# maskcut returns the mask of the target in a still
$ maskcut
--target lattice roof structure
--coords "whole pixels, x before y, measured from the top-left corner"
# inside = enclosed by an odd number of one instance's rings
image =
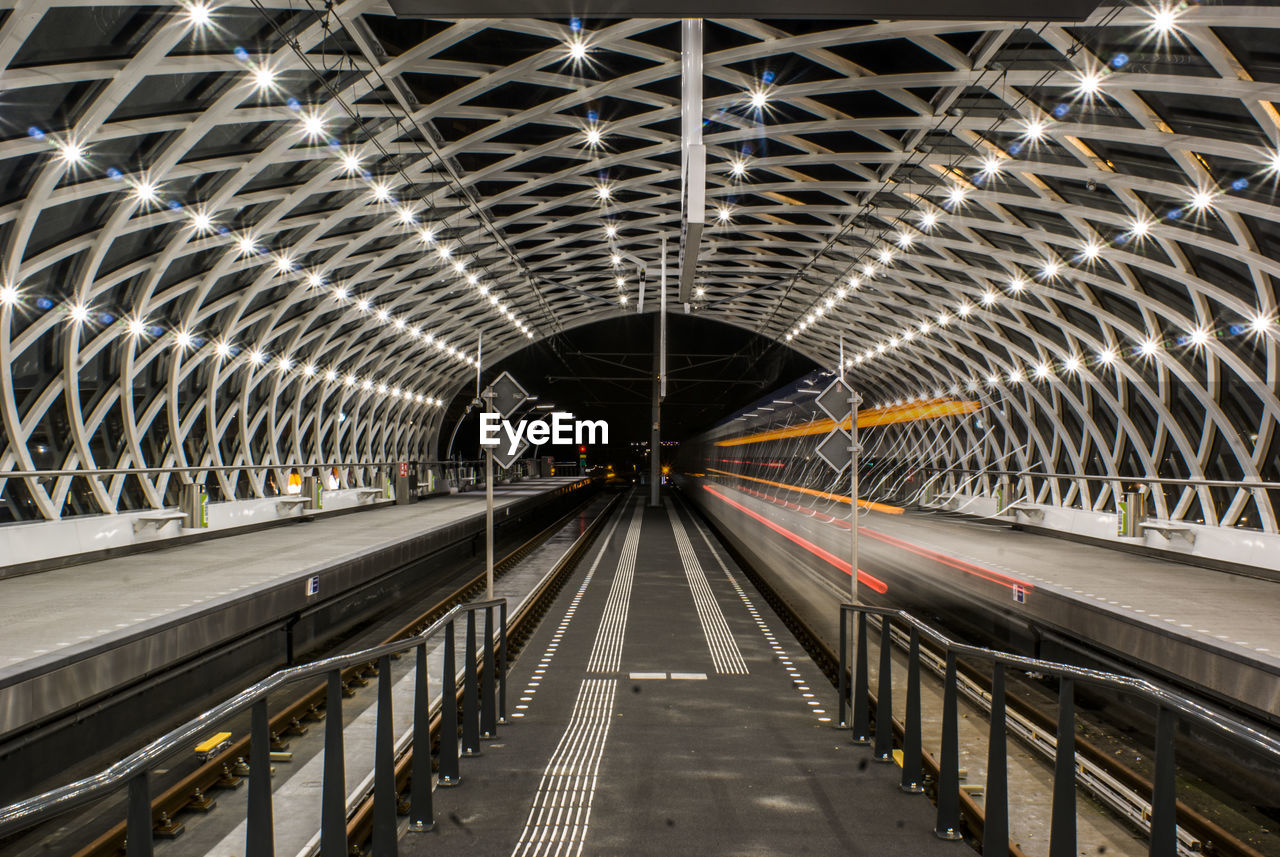
[[[656,282],[661,238],[678,245],[681,195],[679,23],[661,20],[398,20],[384,3],[59,4],[34,0],[0,10],[0,170],[4,175],[0,301],[0,476],[7,471],[308,463],[432,454],[444,403],[474,375],[480,338],[486,365],[542,337],[636,309],[640,271]],[[1262,5],[1102,6],[1084,23],[725,20],[706,24],[704,74],[709,213],[691,311],[777,339],[829,366],[843,352],[870,401],[952,393],[983,395],[1009,438],[991,449],[1022,467],[1081,474],[1277,481],[1277,209],[1280,10]],[[48,518],[164,503],[174,484],[167,475],[8,479],[2,486],[9,518]],[[1278,526],[1265,490],[1188,489],[1176,511],[1227,525]]]

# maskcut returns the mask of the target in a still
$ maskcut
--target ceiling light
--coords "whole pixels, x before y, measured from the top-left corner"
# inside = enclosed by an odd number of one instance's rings
[[[610,261],[612,266],[616,268],[622,266],[623,259],[621,255],[617,253],[611,255]]]
[[[135,182],[132,186],[130,194],[134,201],[142,205],[149,205],[155,203],[158,198],[158,190],[156,184],[147,179],[143,178]]]
[[[373,182],[370,186],[370,191],[375,201],[379,203],[386,203],[392,198],[391,188],[387,182]]]
[[[1249,332],[1254,336],[1262,336],[1272,332],[1275,326],[1275,317],[1262,313],[1258,313],[1251,316],[1248,323],[1249,327]]]
[[[699,298],[705,297],[706,291],[704,287],[700,286],[695,289],[695,296]]]
[[[259,349],[253,349],[249,355],[249,359],[250,363],[256,366],[262,365],[265,361],[266,357],[263,351]]]
[[[74,303],[68,309],[68,316],[70,321],[78,325],[83,324],[89,320],[89,311],[87,306],[82,303]]]
[[[618,234],[618,227],[610,222],[605,228],[605,234],[608,239],[615,239]]]
[[[965,201],[968,191],[964,186],[956,184],[950,187],[947,191],[947,203],[953,208],[962,205]]]
[[[878,254],[878,258],[881,264],[888,266],[894,261],[894,254],[891,248],[885,247],[880,250]]]
[[[1081,250],[1081,257],[1085,260],[1091,262],[1098,259],[1102,251],[1102,246],[1094,240],[1090,240]]]
[[[82,164],[84,160],[85,148],[80,142],[71,138],[58,141],[55,145],[57,152],[57,158],[62,161],[65,166],[73,167]]]
[[[319,108],[315,108],[302,114],[300,120],[304,136],[311,140],[315,140],[324,136],[326,132],[326,120]]]
[[[212,9],[209,4],[198,1],[183,4],[183,16],[189,25],[198,29],[204,28],[211,23]]]
[[[241,234],[236,237],[235,242],[238,256],[242,258],[256,254],[258,250],[254,237],[248,234]]]
[[[592,125],[585,129],[584,134],[585,145],[589,148],[595,148],[601,145],[603,141],[603,132],[598,126]]]
[[[1000,174],[1003,168],[1003,160],[995,154],[990,154],[982,159],[979,174],[985,178],[992,178]]]
[[[966,300],[961,303],[957,310],[959,317],[965,318],[969,316],[973,309],[973,305]]]
[[[951,316],[947,312],[943,311],[937,316],[937,323],[941,326],[948,326],[951,320]]]
[[[1146,339],[1139,344],[1138,349],[1139,353],[1144,357],[1149,358],[1156,356],[1160,348],[1160,343],[1154,339]]]
[[[413,225],[416,221],[416,215],[412,208],[408,205],[403,205],[398,207],[396,212],[397,218],[400,224],[406,226]]]
[[[921,228],[927,231],[933,228],[938,222],[938,215],[935,211],[929,210],[921,214],[919,219]]]
[[[732,211],[730,207],[726,205],[717,206],[717,214],[716,218],[718,223],[722,225],[729,224],[732,218]]]
[[[1189,340],[1190,344],[1198,348],[1207,345],[1210,337],[1208,329],[1202,326],[1197,326],[1189,332]]]
[[[285,355],[280,355],[277,360],[277,366],[279,371],[283,373],[288,371],[292,368],[293,362],[291,358]]]
[[[896,244],[901,248],[905,250],[909,249],[914,244],[914,236],[909,232],[902,230],[897,233],[896,240]]]
[[[306,363],[303,367],[303,374],[307,377],[313,377],[316,373],[316,367],[311,363]]]
[[[1117,354],[1115,350],[1111,345],[1099,350],[1097,354],[1097,359],[1100,364],[1108,367],[1114,364],[1117,359]]]
[[[1202,213],[1209,211],[1213,208],[1215,196],[1214,192],[1203,188],[1197,188],[1190,196],[1188,204],[1195,212]]]
[[[214,350],[217,357],[221,359],[226,359],[231,355],[232,351],[230,344],[224,340],[220,340],[215,343]]]
[[[389,311],[385,308],[380,308],[375,315],[379,322],[386,323],[390,317]]]
[[[255,89],[261,92],[271,91],[275,88],[276,82],[276,72],[265,62],[250,67],[250,78]]]
[[[1016,368],[1008,372],[1007,381],[1012,384],[1020,383],[1023,379],[1022,369]]]
[[[1145,10],[1150,20],[1145,30],[1163,40],[1179,31],[1178,20],[1183,13],[1182,7],[1165,1]]]
[[[768,89],[761,87],[749,91],[749,101],[752,108],[756,110],[762,110],[767,106],[770,96]]]
[[[1028,140],[1034,142],[1038,142],[1045,136],[1046,130],[1046,123],[1042,120],[1038,118],[1033,118],[1024,122],[1022,136]]]
[[[128,334],[131,338],[137,339],[145,335],[147,327],[146,321],[139,317],[135,316],[130,318],[126,321],[126,326]]]
[[[353,149],[346,149],[340,156],[340,165],[342,170],[346,175],[351,176],[355,175],[361,172],[362,166],[362,160],[359,153]]]
[[[190,213],[190,227],[196,234],[203,235],[211,233],[214,229],[213,218],[205,209],[192,209]]]
[[[434,227],[424,226],[418,229],[417,234],[418,240],[424,245],[429,246],[434,243],[436,239]]]
[[[729,160],[730,175],[735,178],[741,178],[745,176],[748,170],[747,160],[742,157],[736,157]]]
[[[1062,265],[1057,259],[1048,259],[1043,262],[1041,269],[1041,274],[1044,279],[1049,280],[1053,279],[1060,273]]]
[[[17,303],[19,296],[19,291],[17,287],[11,284],[6,283],[0,286],[0,306],[12,306]]]
[[[1048,363],[1043,362],[1038,364],[1034,369],[1034,377],[1038,380],[1045,380],[1049,378],[1051,374],[1051,368]]]
[[[569,59],[576,64],[585,61],[588,55],[589,49],[585,39],[580,36],[576,35],[565,41],[565,47]]]
[[[1099,94],[1102,85],[1103,77],[1102,72],[1095,70],[1088,70],[1078,75],[1075,90],[1078,94],[1086,98],[1091,98]]]
[[[987,290],[982,296],[981,301],[984,306],[989,307],[995,305],[999,298],[998,294],[992,290]]]
[[[1019,274],[1015,274],[1009,279],[1008,290],[1015,294],[1020,293],[1027,287],[1027,281]]]
[[[283,252],[277,254],[273,257],[274,261],[273,263],[277,273],[282,274],[292,271],[294,266],[294,261],[287,253]]]
[[[1136,216],[1130,221],[1129,234],[1138,239],[1146,238],[1150,233],[1152,225],[1151,221],[1142,216]]]
[[[608,182],[600,182],[595,186],[594,191],[598,200],[602,202],[608,202],[612,197],[613,193],[612,188]]]

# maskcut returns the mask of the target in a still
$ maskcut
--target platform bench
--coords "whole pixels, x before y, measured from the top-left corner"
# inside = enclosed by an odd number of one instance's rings
[[[132,523],[135,534],[140,533],[144,530],[151,528],[158,530],[172,521],[185,521],[188,515],[184,512],[169,510],[163,510],[134,517]]]
[[[1166,541],[1170,541],[1174,535],[1181,537],[1190,545],[1194,545],[1195,539],[1194,530],[1190,527],[1172,522],[1150,521],[1137,523],[1140,530],[1147,531],[1153,531],[1159,533]]]
[[[1019,501],[1005,507],[1005,512],[1016,513],[1020,512],[1034,521],[1042,521],[1044,517],[1044,509],[1026,501]]]

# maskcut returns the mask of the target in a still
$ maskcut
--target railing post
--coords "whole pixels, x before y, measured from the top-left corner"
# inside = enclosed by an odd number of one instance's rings
[[[328,678],[325,714],[325,737],[322,782],[321,857],[346,857],[348,850],[346,830],[346,803],[341,671],[335,669],[329,673]]]
[[[1077,852],[1076,837],[1075,750],[1074,683],[1072,678],[1064,676],[1060,679],[1059,696],[1059,712],[1056,739],[1055,770],[1052,804],[1051,828],[1049,857],[1075,857]]]
[[[923,787],[920,682],[920,653],[919,632],[913,625],[910,630],[910,639],[908,661],[908,678],[904,727],[902,776],[900,788],[904,792],[916,794],[924,792]]]
[[[985,790],[983,845],[982,851],[983,857],[1009,857],[1006,713],[1005,686],[1005,666],[999,661],[995,661],[993,665],[987,771]]]
[[[476,623],[474,610],[467,610],[465,648],[462,739],[462,755],[473,756],[480,754],[479,737],[479,706],[476,655]]]
[[[875,741],[873,757],[878,761],[888,763],[893,761],[892,706],[891,625],[888,615],[881,615],[881,622],[878,686],[876,713]]]
[[[374,857],[396,857],[398,844],[396,819],[397,803],[394,764],[394,725],[392,713],[392,681],[390,655],[384,655],[379,659],[378,694],[375,734],[373,829],[372,834]]]
[[[495,738],[497,734],[496,687],[494,641],[494,611],[492,607],[485,608],[484,629],[483,671],[481,678],[482,703],[481,710],[481,738],[486,739]]]
[[[856,612],[856,642],[852,721],[852,743],[864,745],[870,744],[869,733],[868,672],[866,617],[864,612]]]
[[[266,698],[253,703],[251,719],[250,772],[247,801],[246,857],[274,857],[274,839],[272,809],[270,752],[271,739]]]
[[[508,649],[507,626],[507,604],[504,599],[499,606],[499,644],[498,667],[499,689],[497,721],[499,725],[506,725],[507,697]]]
[[[1149,853],[1150,857],[1176,857],[1177,838],[1175,758],[1174,737],[1176,721],[1176,713],[1162,706],[1158,709],[1155,734],[1155,765],[1151,806],[1151,822]]]
[[[410,802],[409,831],[424,832],[434,829],[434,819],[431,774],[430,709],[427,648],[425,642],[416,647],[414,709],[412,745],[413,751],[410,790]]]
[[[839,635],[838,703],[839,715],[838,722],[840,728],[850,728],[847,716],[848,702],[848,682],[847,671],[848,649],[848,611],[842,606],[840,610]]]
[[[941,839],[956,840],[962,838],[959,815],[959,775],[957,677],[956,655],[951,651],[947,651],[944,685],[944,695],[937,803],[937,821],[934,833]]]
[[[145,770],[129,781],[126,837],[126,857],[153,857],[153,819],[150,798],[149,773]]]
[[[455,649],[455,622],[449,621],[445,628],[445,635],[442,677],[442,694],[438,784],[444,788],[460,784]]]

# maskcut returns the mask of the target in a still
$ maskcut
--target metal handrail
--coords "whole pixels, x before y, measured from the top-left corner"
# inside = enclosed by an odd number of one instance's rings
[[[944,468],[927,465],[908,465],[918,470],[941,474],[949,473],[974,474],[1020,478],[1079,480],[1095,482],[1125,482],[1198,487],[1219,487],[1243,489],[1280,489],[1280,482],[1275,482],[1256,480],[1220,480],[1166,477],[1124,476],[1113,476],[1090,474],[1049,473],[1025,470],[1008,470],[949,467]]]
[[[942,649],[945,660],[941,744],[938,766],[936,835],[945,839],[960,839],[957,659],[962,656],[992,663],[987,795],[983,825],[983,854],[1001,856],[1009,854],[1005,681],[1005,669],[1012,667],[1059,678],[1058,714],[1052,806],[1050,857],[1076,855],[1074,681],[1079,680],[1112,688],[1152,702],[1156,710],[1154,769],[1150,814],[1150,854],[1154,857],[1176,857],[1179,849],[1173,736],[1179,715],[1209,727],[1280,763],[1280,739],[1222,712],[1196,702],[1155,681],[1019,655],[955,641],[904,610],[846,603],[840,604],[838,703],[841,726],[850,726],[855,743],[870,744],[866,615],[880,615],[880,666],[876,716],[874,757],[880,761],[892,761],[892,716],[891,623],[897,619],[909,628],[907,693],[903,732],[902,791],[922,792],[922,733],[920,707],[920,639],[925,637]],[[849,616],[856,620],[852,695],[850,699],[846,672]],[[846,720],[847,705],[851,703],[852,717]]]
[[[362,467],[391,467],[399,464],[401,460],[382,461],[345,461],[268,464],[220,465],[173,467],[121,468],[110,468],[10,471],[0,470],[0,480],[15,478],[48,478],[68,476],[79,476],[92,477],[219,472],[271,470],[295,468]],[[436,460],[404,459],[417,464],[451,466],[475,465],[482,464],[483,460]]]
[[[1179,695],[1169,688],[1149,680],[1098,670],[1018,655],[955,641],[903,610],[865,605],[841,603],[842,611],[896,617],[945,650],[963,656],[1042,673],[1075,678],[1106,685],[1143,697],[1163,707],[1174,709],[1189,717],[1247,743],[1280,762],[1280,740],[1237,719]]]
[[[419,634],[366,649],[280,670],[170,731],[101,772],[0,809],[0,835],[11,833],[81,806],[133,781],[166,757],[208,730],[210,726],[267,700],[268,696],[286,684],[329,674],[415,648],[452,625],[455,619],[465,613],[473,616],[477,611],[498,608],[502,619],[501,635],[505,639],[506,598],[456,605]]]

